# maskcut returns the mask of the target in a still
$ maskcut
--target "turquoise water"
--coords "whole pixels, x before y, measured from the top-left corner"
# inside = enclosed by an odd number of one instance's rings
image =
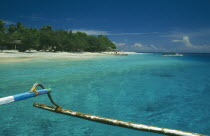
[[[52,95],[55,101],[64,108],[86,113],[128,121],[157,126],[210,135],[210,56],[209,54],[186,54],[182,57],[163,57],[159,54],[141,54],[139,55],[117,56],[94,59],[74,61],[62,59],[36,59],[32,61],[9,63],[0,63],[0,97],[3,97],[28,91],[34,83],[39,82],[47,87],[52,89]],[[38,102],[51,105],[46,95],[45,95],[1,106],[0,107],[0,136],[44,136],[48,135],[53,136],[59,135],[66,136],[72,135],[77,136],[125,136],[129,135],[136,136],[156,136],[160,135],[107,125],[55,113],[36,108],[32,106],[33,102]]]

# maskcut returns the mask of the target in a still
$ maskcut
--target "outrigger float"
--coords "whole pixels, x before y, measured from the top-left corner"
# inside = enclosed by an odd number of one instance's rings
[[[39,103],[34,103],[33,106],[53,112],[59,113],[76,117],[81,118],[88,120],[102,123],[116,126],[123,127],[136,130],[149,132],[161,134],[165,135],[176,136],[208,136],[201,134],[188,132],[172,129],[164,128],[160,127],[152,126],[141,124],[130,122],[114,119],[102,117],[84,113],[79,112],[66,109],[64,109],[60,106],[54,102],[51,96],[51,90],[49,89],[45,89],[45,87],[41,84],[37,83],[33,85],[33,86],[29,92],[18,94],[11,96],[0,98],[0,105],[8,104],[9,103],[18,101],[37,96],[44,94],[47,94],[49,99],[52,103],[54,106],[47,105]],[[39,86],[43,89],[39,90],[36,90],[36,87]]]

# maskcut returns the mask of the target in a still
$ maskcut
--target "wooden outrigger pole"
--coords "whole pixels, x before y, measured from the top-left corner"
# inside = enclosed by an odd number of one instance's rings
[[[89,114],[73,111],[71,110],[63,109],[60,107],[56,107],[39,103],[34,103],[33,106],[44,109],[50,111],[63,114],[72,116],[82,118],[88,120],[89,120],[106,124],[122,127],[133,129],[141,131],[145,131],[150,132],[167,135],[174,136],[207,136],[205,135],[194,133],[177,130],[165,128],[158,127],[141,124],[130,122],[124,121],[108,118],[97,116]]]
[[[6,104],[17,101],[29,98],[40,95],[45,94],[47,94],[49,98],[53,105],[57,106],[56,107],[39,103],[34,103],[33,106],[44,109],[50,111],[63,114],[81,118],[88,120],[89,120],[106,124],[122,127],[143,131],[161,134],[165,135],[176,136],[206,136],[208,135],[203,135],[201,134],[188,132],[172,129],[164,128],[160,127],[152,126],[141,124],[114,119],[102,117],[84,113],[74,111],[70,110],[64,109],[60,106],[54,102],[51,96],[51,90],[49,89],[45,89],[45,87],[41,84],[37,83],[35,84],[34,84],[30,91],[25,93],[15,95],[2,98],[0,98],[0,105]],[[43,89],[41,90],[36,90],[36,87],[39,86]]]

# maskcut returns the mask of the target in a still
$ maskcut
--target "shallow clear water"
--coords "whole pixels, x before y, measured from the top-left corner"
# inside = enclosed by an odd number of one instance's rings
[[[187,54],[182,57],[163,57],[159,54],[139,54],[141,55],[116,56],[104,58],[75,61],[60,59],[37,59],[33,61],[18,62],[12,63],[0,63],[0,97],[3,97],[28,91],[34,83],[39,82],[47,87],[52,89],[52,94],[55,101],[64,108],[86,113],[133,122],[181,130],[210,135],[210,56],[209,54]],[[113,136],[125,136],[129,135],[148,136],[156,136],[160,135],[107,125],[55,113],[36,108],[32,106],[33,102],[38,102],[51,105],[46,95],[0,106],[0,136],[25,136],[29,135],[34,136],[57,135],[70,136],[68,135],[83,136],[102,136],[106,135]]]

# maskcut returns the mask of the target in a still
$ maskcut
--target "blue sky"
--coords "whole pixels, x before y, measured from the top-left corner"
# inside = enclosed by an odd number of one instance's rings
[[[107,36],[121,49],[128,51],[136,51],[143,52],[158,51],[197,52],[210,52],[210,0],[8,0],[4,1],[1,1],[0,10],[0,19],[2,19],[9,24],[20,21],[25,25],[39,28],[40,26],[47,25],[52,25],[55,30],[61,28],[63,29],[77,31],[82,31],[94,35],[102,34]]]

